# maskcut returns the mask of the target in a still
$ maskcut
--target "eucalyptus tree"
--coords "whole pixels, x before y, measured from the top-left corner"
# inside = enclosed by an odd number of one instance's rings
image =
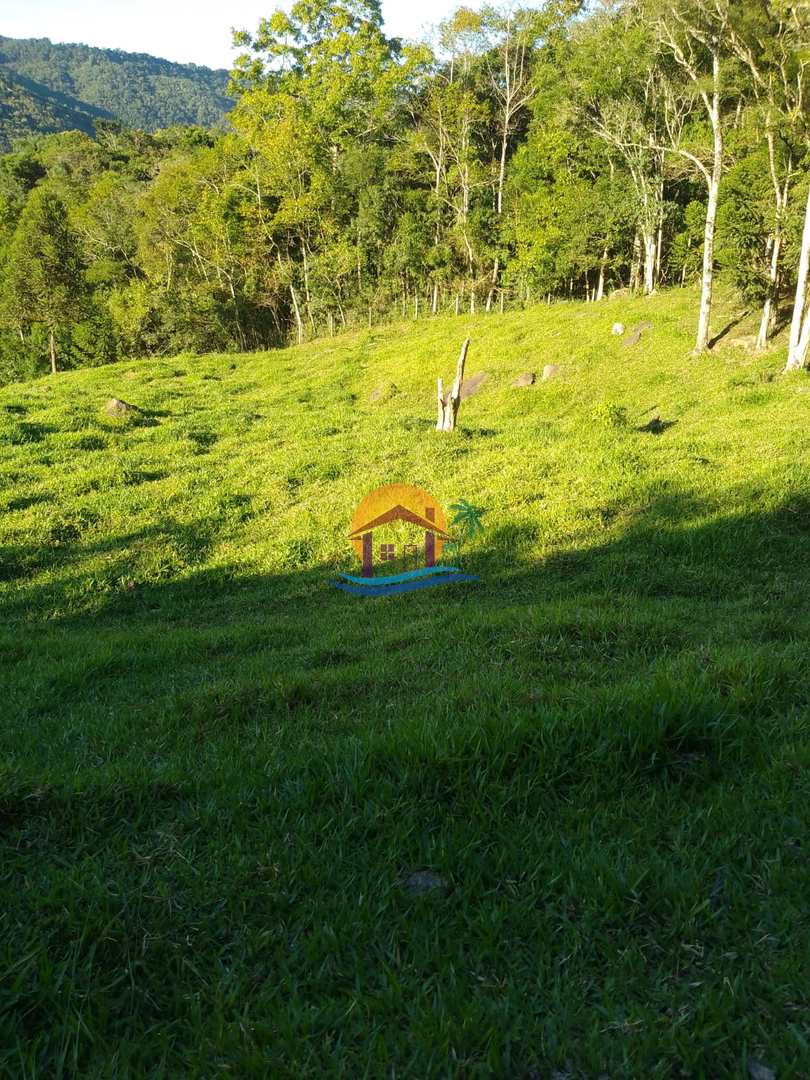
[[[729,26],[729,35],[732,48],[749,73],[752,93],[762,119],[767,150],[768,171],[773,193],[773,216],[766,240],[766,251],[769,257],[768,279],[757,341],[758,348],[765,348],[774,329],[780,292],[781,256],[783,248],[786,214],[792,187],[809,136],[807,83],[810,78],[810,5],[782,0],[762,0],[761,3],[732,8]]]
[[[615,13],[606,13],[592,17],[577,33],[569,67],[572,97],[580,103],[576,109],[583,127],[606,145],[611,174],[615,163],[620,164],[630,177],[635,198],[635,235],[631,284],[643,284],[643,292],[648,295],[657,289],[661,271],[663,232],[665,220],[665,106],[664,82],[668,76],[649,28],[638,16],[633,6]],[[613,60],[608,66],[604,62],[605,55]]]
[[[802,235],[793,312],[790,329],[788,356],[786,370],[795,370],[806,366],[810,347],[810,189],[809,187]]]
[[[649,10],[650,24],[661,48],[671,56],[683,75],[687,93],[681,94],[673,83],[669,85],[665,111],[669,150],[683,157],[694,165],[706,183],[707,199],[704,230],[700,304],[695,352],[699,354],[709,348],[711,314],[714,280],[714,252],[717,209],[724,162],[725,113],[735,94],[729,92],[728,71],[731,52],[729,29],[731,0],[653,0]],[[701,105],[710,133],[710,146],[707,155],[689,146],[689,137],[694,132],[686,121],[693,119],[695,105]]]

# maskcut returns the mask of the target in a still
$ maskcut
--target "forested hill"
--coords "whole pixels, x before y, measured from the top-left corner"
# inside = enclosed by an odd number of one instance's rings
[[[0,150],[8,149],[15,140],[27,135],[53,132],[63,130],[80,130],[92,134],[94,115],[109,116],[104,110],[93,110],[79,102],[54,93],[28,79],[0,69]]]
[[[75,45],[53,44],[47,39],[15,39],[0,36],[0,75],[6,76],[0,86],[0,147],[7,147],[13,139],[28,133],[74,129],[92,131],[92,119],[98,115],[116,119],[130,127],[151,131],[178,124],[190,124],[213,127],[219,125],[232,104],[226,95],[228,71],[175,63],[147,55]]]

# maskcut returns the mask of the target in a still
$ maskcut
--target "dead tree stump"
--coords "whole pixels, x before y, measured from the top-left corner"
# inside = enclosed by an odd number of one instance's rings
[[[443,382],[440,376],[437,381],[438,391],[438,406],[436,431],[454,431],[461,400],[461,390],[467,353],[471,340],[467,338],[463,343],[457,365],[455,378],[449,393],[445,396]]]

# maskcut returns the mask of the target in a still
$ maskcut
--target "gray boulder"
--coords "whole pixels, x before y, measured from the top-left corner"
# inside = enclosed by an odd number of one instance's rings
[[[512,388],[519,388],[531,386],[536,382],[536,376],[534,372],[525,372],[512,382]]]
[[[136,405],[117,398],[110,398],[104,406],[104,410],[107,415],[113,417],[122,417],[143,413],[142,409]]]

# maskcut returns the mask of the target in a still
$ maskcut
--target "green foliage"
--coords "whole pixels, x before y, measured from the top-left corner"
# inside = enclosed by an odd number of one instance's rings
[[[143,354],[262,349],[403,317],[517,308],[537,297],[594,300],[619,289],[648,292],[692,282],[701,273],[706,219],[707,120],[700,92],[655,32],[656,4],[581,6],[550,2],[535,8],[460,10],[440,26],[434,49],[386,37],[379,4],[362,0],[307,0],[264,18],[255,32],[239,31],[229,131],[204,129],[209,115],[159,112],[157,132],[127,129],[110,116],[94,116],[95,137],[87,129],[32,136],[0,159],[0,269],[6,279],[25,283],[25,256],[11,238],[40,186],[59,195],[80,248],[80,291],[89,293],[90,311],[63,317],[58,334],[66,368]],[[728,7],[737,60],[724,53],[722,116],[727,148],[712,262],[748,303],[770,302],[772,331],[782,327],[796,282],[802,199],[809,167],[800,65],[792,51],[797,27],[764,10],[748,16],[736,2]],[[51,98],[82,92],[107,80],[152,95],[159,80],[190,78],[199,87],[218,74],[125,54],[5,39],[0,67],[17,65],[29,81],[49,77]],[[0,378],[31,371],[37,332],[6,305]],[[787,193],[787,208],[777,209],[773,182]],[[770,261],[775,246],[780,256],[774,277]]]
[[[620,431],[628,428],[629,422],[626,408],[614,402],[600,402],[593,411],[592,418],[596,425],[609,430]]]
[[[0,150],[21,134],[76,128],[92,135],[95,120],[116,120],[127,126],[153,131],[178,124],[221,126],[231,104],[225,94],[228,78],[227,73],[193,65],[178,64],[146,55],[79,45],[52,44],[48,39],[16,39],[0,36],[0,88],[5,102],[0,108]]]
[[[65,331],[78,320],[86,309],[87,289],[84,277],[84,265],[79,239],[69,225],[66,206],[58,195],[46,187],[38,187],[29,196],[10,244],[8,256],[9,269],[0,299],[5,320],[20,333],[38,323],[46,327],[52,343],[58,331]]]

